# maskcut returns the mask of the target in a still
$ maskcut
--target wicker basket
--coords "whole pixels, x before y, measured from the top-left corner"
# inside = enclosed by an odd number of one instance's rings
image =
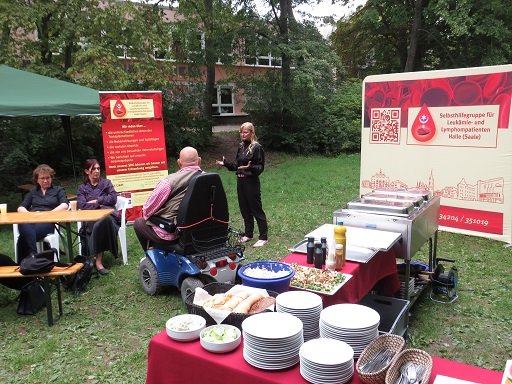
[[[398,382],[401,374],[400,369],[404,363],[409,362],[413,363],[417,365],[421,365],[425,367],[425,370],[422,377],[418,378],[418,382],[424,383],[428,383],[431,374],[433,362],[432,361],[432,357],[426,352],[422,350],[418,349],[405,349],[394,359],[386,374],[385,381],[386,384],[394,384]]]
[[[405,341],[402,336],[391,334],[384,334],[373,340],[365,349],[364,349],[359,358],[356,365],[356,370],[362,383],[369,384],[384,384],[387,370],[391,366],[393,359],[397,357],[398,353],[401,352],[405,345]],[[373,358],[379,351],[384,349],[391,350],[395,355],[394,357],[385,367],[378,371],[370,373],[361,372],[362,366]]]
[[[192,293],[186,297],[185,302],[189,314],[196,314],[201,316],[206,319],[206,326],[217,324],[213,318],[205,311],[203,307],[193,304],[194,298],[195,293]],[[230,290],[234,285],[225,283],[211,283],[204,286],[203,289],[211,295],[219,293],[224,293]],[[222,324],[227,324],[235,326],[241,330],[241,325],[243,321],[251,315],[247,314],[231,313],[222,321]],[[275,297],[279,294],[277,292],[267,291],[270,296]]]

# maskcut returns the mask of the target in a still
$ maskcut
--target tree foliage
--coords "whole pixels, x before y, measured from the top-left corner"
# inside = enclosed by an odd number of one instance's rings
[[[332,40],[341,59],[349,75],[361,78],[369,74],[401,72],[405,70],[428,70],[493,65],[509,63],[512,58],[512,31],[509,27],[512,21],[512,11],[499,0],[482,1],[478,0],[368,0],[365,5],[359,8],[354,14],[339,21]],[[408,55],[411,54],[411,46],[416,52],[409,57],[409,64],[406,68]]]
[[[171,80],[176,68],[168,51],[171,40],[172,24],[164,20],[162,8],[155,5],[141,4],[127,1],[69,0],[1,0],[0,5],[0,63],[80,84],[99,90],[162,90],[164,95],[164,119],[168,154],[175,154],[182,145],[194,145],[200,148],[208,144],[211,133],[211,129],[204,117],[196,113],[198,104],[189,100],[196,99],[201,85],[189,88],[178,97],[176,83]],[[73,175],[68,149],[65,145],[64,133],[59,118],[51,119],[34,118],[18,119],[2,119],[2,131],[16,133],[8,136],[10,141],[0,165],[8,171],[10,161],[14,160],[25,172],[6,172],[13,184],[17,175],[22,175],[27,181],[26,172],[41,162],[48,162],[63,175]],[[103,159],[103,150],[100,120],[96,118],[72,118],[72,125],[74,154],[78,162],[93,155]],[[155,50],[168,53],[165,61],[155,61]],[[40,150],[40,144],[48,141],[45,151]],[[46,129],[37,129],[41,124],[46,125]],[[53,134],[48,137],[48,130]],[[52,153],[59,154],[53,158]]]

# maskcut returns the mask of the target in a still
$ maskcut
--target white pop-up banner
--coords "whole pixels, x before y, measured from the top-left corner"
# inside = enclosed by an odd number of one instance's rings
[[[360,190],[362,194],[378,188],[423,188],[442,198],[439,219],[440,229],[455,232],[486,237],[512,243],[512,132],[511,125],[512,65],[369,76],[363,82],[363,111]]]

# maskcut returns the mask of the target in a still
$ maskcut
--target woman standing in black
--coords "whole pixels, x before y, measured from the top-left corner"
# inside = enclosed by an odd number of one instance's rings
[[[252,240],[254,232],[254,219],[256,219],[259,232],[259,240],[252,246],[256,248],[265,245],[268,241],[268,227],[266,217],[262,207],[259,175],[264,171],[264,152],[262,146],[258,143],[253,124],[248,122],[242,124],[239,130],[241,139],[236,156],[235,162],[227,162],[224,157],[220,160],[215,161],[217,165],[225,166],[229,171],[235,171],[237,178],[237,191],[239,206],[244,222],[245,230],[240,242],[247,242]]]

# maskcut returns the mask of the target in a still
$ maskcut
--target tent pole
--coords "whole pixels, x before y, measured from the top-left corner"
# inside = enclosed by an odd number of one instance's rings
[[[72,166],[74,183],[74,187],[77,188],[77,182],[75,165],[74,158],[72,143],[72,136],[71,131],[70,116],[61,116],[61,118],[63,126],[65,132],[66,140],[68,145],[70,156]]]

